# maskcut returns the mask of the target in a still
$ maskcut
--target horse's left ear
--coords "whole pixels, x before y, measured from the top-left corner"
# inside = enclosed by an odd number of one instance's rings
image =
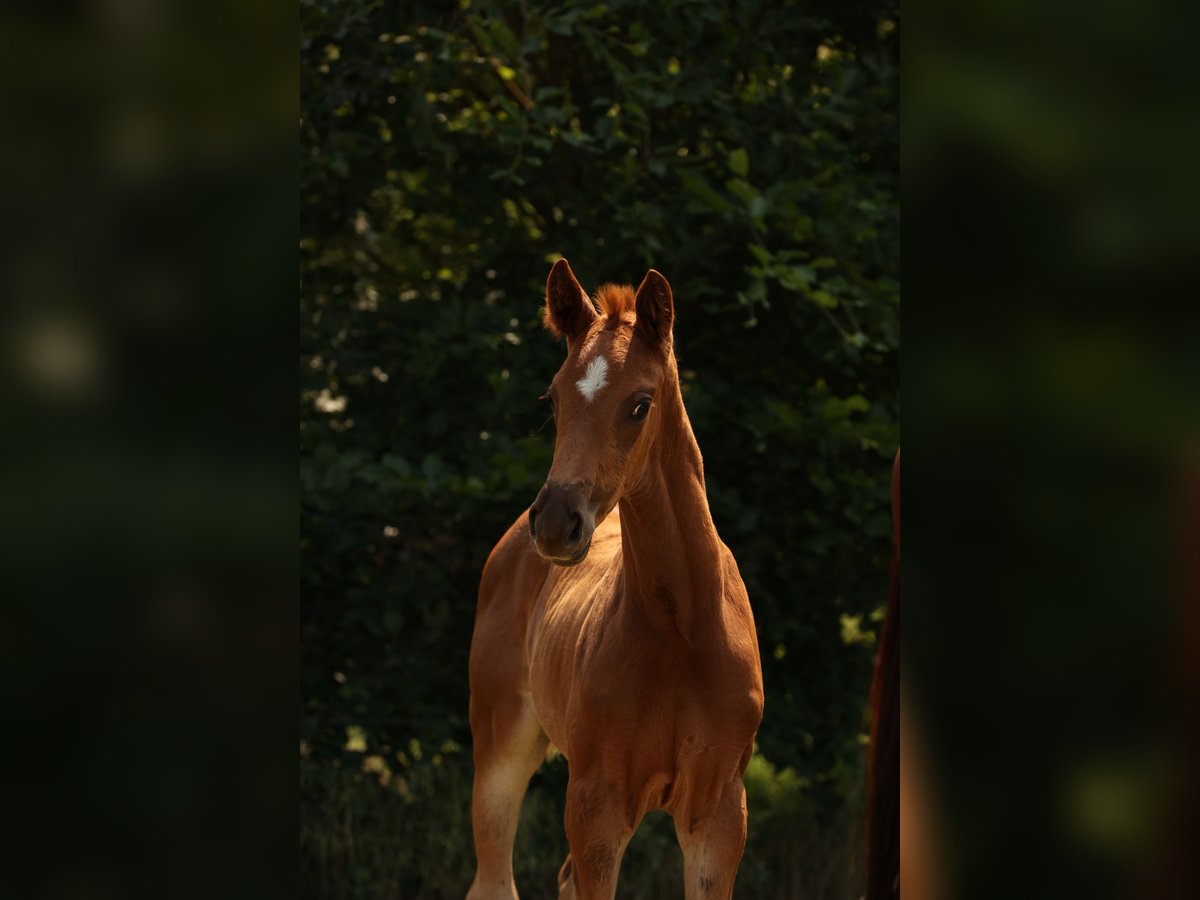
[[[655,269],[650,269],[636,292],[637,329],[653,344],[665,346],[670,342],[674,312],[672,291],[665,277]]]
[[[590,327],[597,315],[591,302],[575,277],[566,259],[560,257],[552,268],[547,280],[546,304],[543,316],[544,325],[556,336],[565,335],[571,343]]]

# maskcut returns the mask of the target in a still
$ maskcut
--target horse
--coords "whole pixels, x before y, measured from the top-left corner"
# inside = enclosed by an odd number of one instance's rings
[[[519,897],[513,881],[512,852],[522,800],[532,773],[557,750],[568,760],[564,823],[570,849],[558,875],[559,898],[613,899],[623,852],[646,812],[660,808],[672,817],[683,856],[686,900],[729,898],[746,841],[747,811],[743,779],[762,715],[764,697],[755,622],[737,563],[718,535],[708,507],[702,460],[682,399],[673,343],[674,301],[668,280],[651,268],[638,288],[605,284],[591,301],[564,258],[548,274],[543,322],[552,335],[566,337],[567,355],[546,393],[556,425],[555,451],[545,485],[490,553],[481,578],[469,665],[474,771],[471,818],[478,866],[467,900]]]

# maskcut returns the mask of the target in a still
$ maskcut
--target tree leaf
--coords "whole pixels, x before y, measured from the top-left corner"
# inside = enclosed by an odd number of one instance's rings
[[[744,178],[748,173],[749,164],[747,150],[739,148],[730,153],[728,159],[728,164],[731,171],[736,175]]]

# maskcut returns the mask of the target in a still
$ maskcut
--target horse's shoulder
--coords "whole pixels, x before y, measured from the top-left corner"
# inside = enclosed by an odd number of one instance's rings
[[[511,592],[515,588],[519,590],[521,581],[544,579],[549,566],[535,551],[529,532],[527,512],[518,517],[492,549],[485,563],[480,581],[479,602],[481,609],[495,594]]]

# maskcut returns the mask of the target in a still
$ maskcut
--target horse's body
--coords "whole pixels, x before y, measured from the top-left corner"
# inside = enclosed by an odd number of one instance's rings
[[[560,897],[613,898],[623,849],[647,810],[664,809],[673,817],[684,856],[687,898],[729,898],[745,841],[746,811],[742,779],[762,712],[761,670],[751,609],[733,557],[718,537],[709,514],[700,455],[684,410],[670,339],[673,300],[664,278],[652,271],[639,290],[611,289],[600,298],[607,315],[598,317],[562,260],[548,282],[548,325],[568,338],[568,358],[552,387],[559,427],[551,476],[530,511],[515,522],[494,549],[483,572],[471,656],[471,719],[476,770],[472,812],[479,868],[468,898],[515,898],[510,856],[526,782],[553,745],[567,757],[570,771],[565,820],[571,851],[560,873]]]

